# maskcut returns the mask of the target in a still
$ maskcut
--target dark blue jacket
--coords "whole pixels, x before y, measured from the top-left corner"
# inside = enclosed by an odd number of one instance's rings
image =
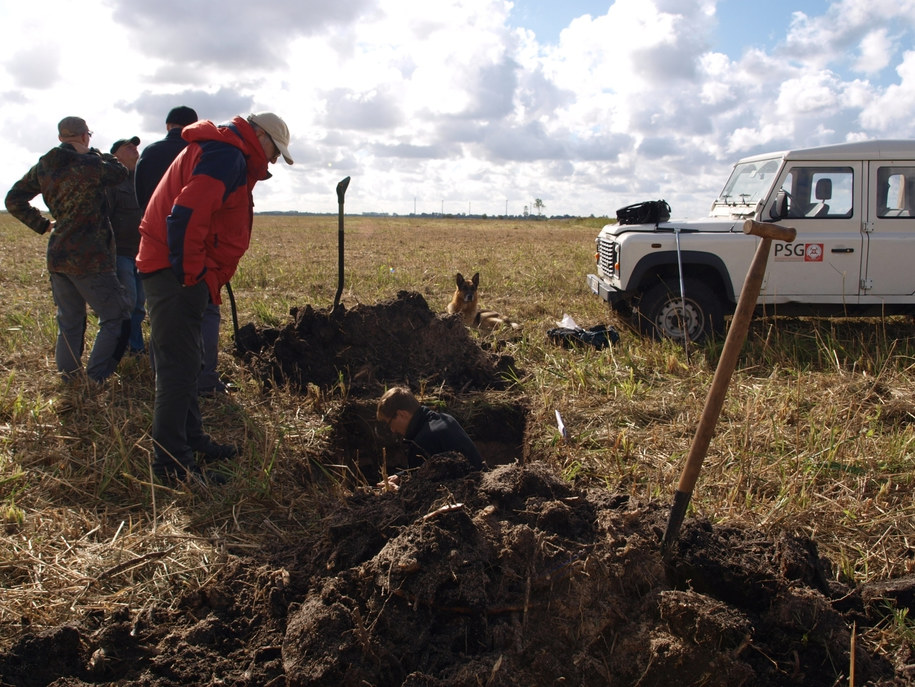
[[[159,181],[164,175],[171,163],[186,146],[187,142],[182,137],[182,128],[173,128],[168,131],[165,138],[148,145],[142,152],[138,161],[135,174],[136,195],[141,210],[145,210]]]
[[[434,411],[422,405],[414,415],[403,437],[408,443],[408,448],[412,445],[413,451],[408,451],[408,464],[410,468],[418,467],[422,462],[436,454],[453,451],[462,453],[476,469],[483,469],[483,459],[475,445],[454,417],[447,414]]]
[[[127,179],[115,186],[108,189],[108,203],[109,215],[115,239],[117,255],[135,259],[138,251],[140,242],[139,227],[143,212],[138,203],[135,190],[135,171],[131,171]]]

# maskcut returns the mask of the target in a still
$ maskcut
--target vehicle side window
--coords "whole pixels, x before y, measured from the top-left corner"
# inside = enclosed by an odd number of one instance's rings
[[[854,175],[851,167],[793,167],[786,176],[781,188],[789,194],[788,216],[794,218],[823,218],[827,219],[848,218],[852,216],[853,206]]]
[[[878,218],[906,218],[915,217],[915,167],[888,166],[878,168],[877,175],[876,204]]]

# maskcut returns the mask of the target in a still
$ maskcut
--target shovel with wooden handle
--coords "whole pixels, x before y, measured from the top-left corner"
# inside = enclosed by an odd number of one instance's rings
[[[791,242],[796,238],[796,229],[750,220],[744,222],[743,231],[761,238],[746,276],[699,422],[679,480],[662,545],[662,552],[665,558],[669,555],[673,544],[676,540],[704,459],[706,455],[740,351],[745,340],[764,276],[772,239]]]

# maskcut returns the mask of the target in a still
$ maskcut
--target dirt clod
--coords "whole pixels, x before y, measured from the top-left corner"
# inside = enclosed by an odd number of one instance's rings
[[[499,374],[514,365],[512,359],[487,352],[474,342],[460,318],[434,314],[420,293],[402,291],[394,298],[373,306],[358,305],[347,311],[342,305],[336,310],[314,310],[311,305],[291,310],[292,321],[284,327],[259,330],[248,324],[239,332],[238,347],[250,359],[252,367],[265,384],[288,384],[304,392],[310,383],[322,387],[332,387],[343,379],[349,392],[359,396],[378,395],[385,383],[444,385],[459,391],[504,386]]]

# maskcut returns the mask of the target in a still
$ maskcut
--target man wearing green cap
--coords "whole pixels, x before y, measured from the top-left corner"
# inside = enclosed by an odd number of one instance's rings
[[[128,170],[113,156],[90,147],[91,132],[83,118],[68,116],[58,123],[60,145],[46,153],[9,191],[5,200],[7,211],[39,234],[50,233],[47,250],[47,261],[59,328],[55,355],[58,372],[68,381],[79,377],[86,324],[86,303],[90,306],[99,318],[99,329],[85,370],[93,382],[101,382],[113,373],[126,347],[129,328],[130,306],[115,271],[115,243],[107,212],[105,191],[127,178]],[[49,221],[30,201],[40,194],[54,219]]]
[[[156,389],[152,430],[154,454],[153,471],[161,481],[203,480],[205,474],[196,461],[225,459],[237,456],[237,447],[214,443],[203,429],[197,397],[197,377],[201,367],[201,323],[208,302],[221,303],[220,288],[230,280],[249,245],[253,219],[253,188],[258,181],[269,178],[268,165],[282,157],[291,165],[288,128],[280,117],[269,112],[236,117],[221,126],[205,120],[185,126],[181,136],[189,143],[170,166],[153,193],[140,226],[141,242],[136,264],[145,286],[151,330],[150,343],[156,364]],[[219,473],[209,473],[211,479],[219,479]]]

